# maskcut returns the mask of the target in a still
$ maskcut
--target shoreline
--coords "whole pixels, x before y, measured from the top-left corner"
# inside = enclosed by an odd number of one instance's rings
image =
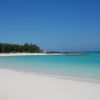
[[[32,74],[21,72],[11,70],[3,69],[0,68],[0,100],[68,100],[100,100],[100,94],[99,96],[100,90],[100,84],[96,84],[91,82],[87,82],[74,80],[63,79],[55,77],[50,77],[43,75],[36,74]]]
[[[66,76],[61,74],[52,73],[44,72],[38,72],[32,71],[28,71],[21,69],[22,70],[18,69],[8,68],[3,68],[1,67],[0,69],[5,70],[11,71],[18,72],[31,75],[35,75],[47,77],[56,78],[64,80],[69,80],[82,82],[91,83],[99,84],[100,86],[100,79],[98,78],[87,77],[81,76],[67,75]]]
[[[10,68],[12,69],[8,68],[5,68],[1,67],[0,69],[4,69],[7,70],[5,69],[18,72],[26,73],[31,74],[35,75],[33,74],[45,76],[49,77],[47,76],[52,77],[68,80],[82,81],[85,82],[83,81],[88,82],[89,82],[92,83],[90,82],[100,84],[100,79],[98,78],[87,77],[81,76],[67,75],[66,76],[62,74],[50,73],[43,72],[39,72],[27,71],[18,69],[14,69]],[[62,54],[56,53],[52,54],[42,53],[0,53],[0,57],[4,57],[17,56],[32,56],[45,55],[52,55],[50,56],[55,55],[64,55]]]
[[[60,53],[46,54],[48,53],[0,53],[0,57],[11,56],[30,56],[37,55],[35,56],[40,55],[64,55]]]

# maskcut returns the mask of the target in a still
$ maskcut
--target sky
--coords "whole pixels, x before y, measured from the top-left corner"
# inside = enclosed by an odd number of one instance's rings
[[[36,44],[41,47],[40,48],[44,50],[57,51],[100,51],[100,0],[0,0],[0,42],[15,43],[23,44],[24,43],[31,43]]]

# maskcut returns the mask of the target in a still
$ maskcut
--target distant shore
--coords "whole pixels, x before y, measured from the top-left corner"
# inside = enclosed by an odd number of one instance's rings
[[[54,53],[50,54],[46,53],[0,53],[0,56],[24,56],[37,55],[64,55],[61,53]]]
[[[60,55],[73,56],[84,56],[88,54],[85,52],[64,52],[66,53],[63,52],[59,53],[61,52],[57,53],[56,52],[54,53],[49,52],[43,53],[25,53],[21,52],[23,53],[0,53],[0,56],[24,56],[37,55]]]

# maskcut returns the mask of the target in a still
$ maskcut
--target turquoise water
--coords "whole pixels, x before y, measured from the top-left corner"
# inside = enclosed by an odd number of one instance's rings
[[[95,53],[91,53],[87,56],[72,56],[56,55],[48,55],[42,56],[44,55],[32,56],[22,56],[6,57],[0,57],[0,67],[3,68],[8,68],[20,70],[26,71],[37,72],[46,73],[62,75],[67,76],[78,76],[82,77],[99,78],[100,80],[100,53],[96,54]]]

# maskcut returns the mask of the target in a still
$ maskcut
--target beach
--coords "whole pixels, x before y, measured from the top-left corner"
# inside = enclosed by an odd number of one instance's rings
[[[55,53],[51,54],[43,53],[0,53],[0,57],[9,56],[28,56],[32,55],[30,56],[35,55],[64,55],[61,53]]]
[[[100,0],[1,0],[0,3],[0,62],[0,100],[100,100],[100,41]]]
[[[4,69],[0,68],[0,100],[100,100],[100,84],[98,84],[90,82],[83,81],[71,80],[64,79],[53,77],[49,77],[45,75],[34,74],[21,72],[9,70],[8,69]]]

